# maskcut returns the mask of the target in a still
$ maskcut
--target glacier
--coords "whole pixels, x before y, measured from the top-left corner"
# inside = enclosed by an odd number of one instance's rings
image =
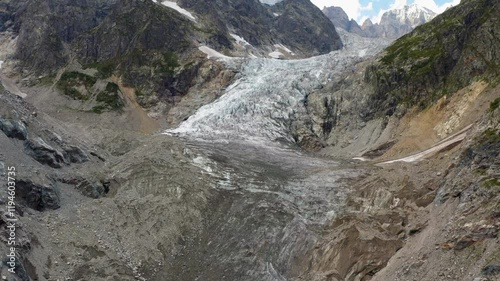
[[[213,56],[214,59],[218,59],[225,63],[227,67],[235,69],[239,73],[233,84],[228,87],[223,95],[213,103],[203,106],[177,128],[168,130],[164,133],[180,136],[213,141],[246,141],[254,143],[272,143],[278,140],[294,142],[289,133],[290,122],[297,116],[306,113],[304,102],[308,94],[340,76],[344,72],[353,68],[356,63],[368,56],[373,56],[389,44],[388,40],[382,39],[364,38],[344,31],[340,31],[344,45],[343,49],[324,55],[298,60],[281,60],[265,58],[236,58]]]

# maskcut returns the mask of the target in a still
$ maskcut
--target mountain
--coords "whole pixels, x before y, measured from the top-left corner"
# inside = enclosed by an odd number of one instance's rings
[[[93,78],[101,80],[117,76],[127,85],[135,88],[142,93],[137,99],[140,104],[149,108],[161,104],[161,110],[170,110],[180,97],[187,95],[195,80],[202,73],[203,65],[215,63],[207,61],[207,55],[200,52],[200,47],[213,52],[234,56],[285,57],[301,58],[328,53],[342,47],[342,42],[332,23],[309,0],[289,0],[268,4],[257,1],[246,1],[242,0],[226,1],[219,0],[210,2],[189,0],[170,1],[118,0],[48,0],[18,1],[0,0],[0,31],[10,32],[12,38],[17,38],[11,62],[27,76],[35,77],[44,76],[52,80],[69,65],[76,66],[71,70],[76,72],[97,71]],[[77,97],[87,107],[101,107],[104,105],[90,105],[92,93],[82,88],[73,87],[71,97]],[[205,81],[215,80],[219,72],[215,72],[206,77]],[[212,89],[213,94],[206,96],[216,98],[216,91]]]
[[[348,16],[341,7],[330,6],[332,7],[324,7],[322,11],[333,23],[335,27],[339,27],[349,32],[357,34],[363,36],[364,32],[358,24],[353,18],[349,20]]]
[[[331,22],[323,15],[319,9],[308,0],[265,1],[251,0],[252,1],[242,0],[225,1],[221,0],[211,1],[179,0],[179,4],[194,13],[202,15],[201,20],[205,22],[205,26],[217,26],[217,30],[224,30],[228,33],[233,33],[255,47],[273,46],[277,44],[282,44],[296,53],[301,53],[308,56],[313,55],[324,54],[342,47],[342,43]]]
[[[426,8],[418,6],[417,4],[411,4],[413,5],[405,6],[400,9],[391,10],[384,13],[378,26],[377,35],[378,37],[391,38],[398,38],[407,33],[411,31],[417,26],[428,22],[436,16],[434,12]]]
[[[373,23],[370,19],[366,19],[360,27],[354,19],[349,20],[347,15],[341,7],[326,7],[321,11],[333,22],[336,27],[342,28],[349,32],[357,34],[365,37],[384,38],[396,39],[409,32],[419,25],[426,23],[433,19],[436,15],[434,12],[426,8],[418,6],[417,4],[411,4],[399,9],[395,9],[385,12],[382,16],[380,23],[373,24]]]
[[[260,281],[421,280],[492,281],[500,278],[500,40],[500,2],[496,0],[466,0],[396,40],[362,37],[338,28],[344,48],[311,58],[278,60],[266,57],[275,44],[293,45],[299,37],[312,38],[310,50],[292,50],[311,54],[321,49],[323,40],[305,32],[334,26],[328,19],[324,26],[303,22],[298,16],[311,17],[319,12],[304,1],[261,1],[216,0],[185,3],[124,0],[0,0],[0,53],[0,186],[6,187],[0,196],[1,253],[5,253],[0,271],[3,280],[16,281],[90,280],[95,281]],[[283,43],[278,31],[297,37]],[[252,51],[265,57],[233,57]],[[259,22],[271,15],[275,21]]]
[[[61,0],[39,1],[19,1],[15,4],[11,1],[3,0],[5,7],[0,14],[3,26],[12,25],[15,33],[19,33],[23,46],[30,40],[32,47],[27,46],[17,50],[17,58],[33,71],[46,73],[55,70],[68,62],[68,54],[74,52],[80,55],[75,58],[86,63],[121,58],[131,53],[134,49],[155,50],[163,52],[185,53],[188,49],[195,49],[198,42],[203,42],[209,46],[220,51],[233,51],[236,45],[231,34],[240,36],[264,55],[273,50],[275,44],[282,44],[296,54],[303,57],[327,53],[342,47],[342,43],[333,26],[317,7],[306,0],[288,0],[269,5],[256,1],[216,1],[212,2],[187,0],[181,0],[177,3],[170,1],[163,1],[164,5],[150,1],[128,0],[122,1],[106,0],[72,1]],[[178,11],[183,8],[194,14],[193,19]],[[160,41],[161,37],[167,41]]]

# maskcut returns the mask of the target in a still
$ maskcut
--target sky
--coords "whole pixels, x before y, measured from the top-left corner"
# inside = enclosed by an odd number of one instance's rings
[[[388,10],[402,7],[405,5],[416,3],[421,6],[425,7],[437,13],[441,13],[449,7],[460,3],[460,0],[310,0],[321,9],[326,6],[337,6],[342,7],[349,17],[354,19],[361,25],[365,19],[370,18],[375,23],[379,21],[383,13]]]

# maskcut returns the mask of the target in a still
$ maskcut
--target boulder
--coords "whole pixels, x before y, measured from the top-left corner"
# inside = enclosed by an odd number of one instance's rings
[[[481,272],[482,275],[491,276],[493,276],[500,275],[500,264],[492,264],[483,268]]]
[[[78,176],[74,177],[68,176],[70,177],[64,177],[57,179],[59,182],[75,186],[76,189],[84,195],[91,198],[96,199],[105,196],[109,191],[110,183],[109,181],[103,182],[94,179]]]
[[[37,184],[30,180],[20,180],[16,182],[16,195],[24,201],[27,206],[31,208],[36,210],[41,211],[52,209],[56,209],[60,208],[60,199],[58,190],[54,184],[46,185]]]
[[[42,164],[47,165],[53,168],[61,168],[63,164],[66,164],[64,156],[61,152],[55,149],[46,143],[43,139],[40,138],[30,139],[30,140],[26,141],[25,145],[25,149],[26,153]]]
[[[7,137],[22,140],[26,140],[27,138],[27,129],[25,125],[21,121],[17,120],[11,120],[0,118],[0,129],[4,132]]]
[[[64,149],[64,151],[65,158],[66,158],[68,162],[73,163],[82,163],[86,162],[90,160],[89,156],[80,148],[76,146],[70,146]]]

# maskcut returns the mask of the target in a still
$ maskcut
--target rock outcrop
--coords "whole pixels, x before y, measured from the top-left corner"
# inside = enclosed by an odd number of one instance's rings
[[[38,138],[31,139],[26,142],[25,147],[26,153],[31,156],[36,160],[41,163],[49,166],[53,168],[60,168],[66,163],[65,158],[62,152],[57,150],[49,145],[41,138],[37,137]]]
[[[0,129],[4,132],[7,137],[14,138],[21,140],[26,140],[27,136],[28,135],[26,126],[21,121],[17,120],[8,120],[1,118],[0,119]]]
[[[30,180],[17,180],[16,185],[17,195],[24,201],[27,206],[38,211],[51,210],[60,208],[60,203],[59,192],[54,184],[48,185],[40,185],[35,183]]]

